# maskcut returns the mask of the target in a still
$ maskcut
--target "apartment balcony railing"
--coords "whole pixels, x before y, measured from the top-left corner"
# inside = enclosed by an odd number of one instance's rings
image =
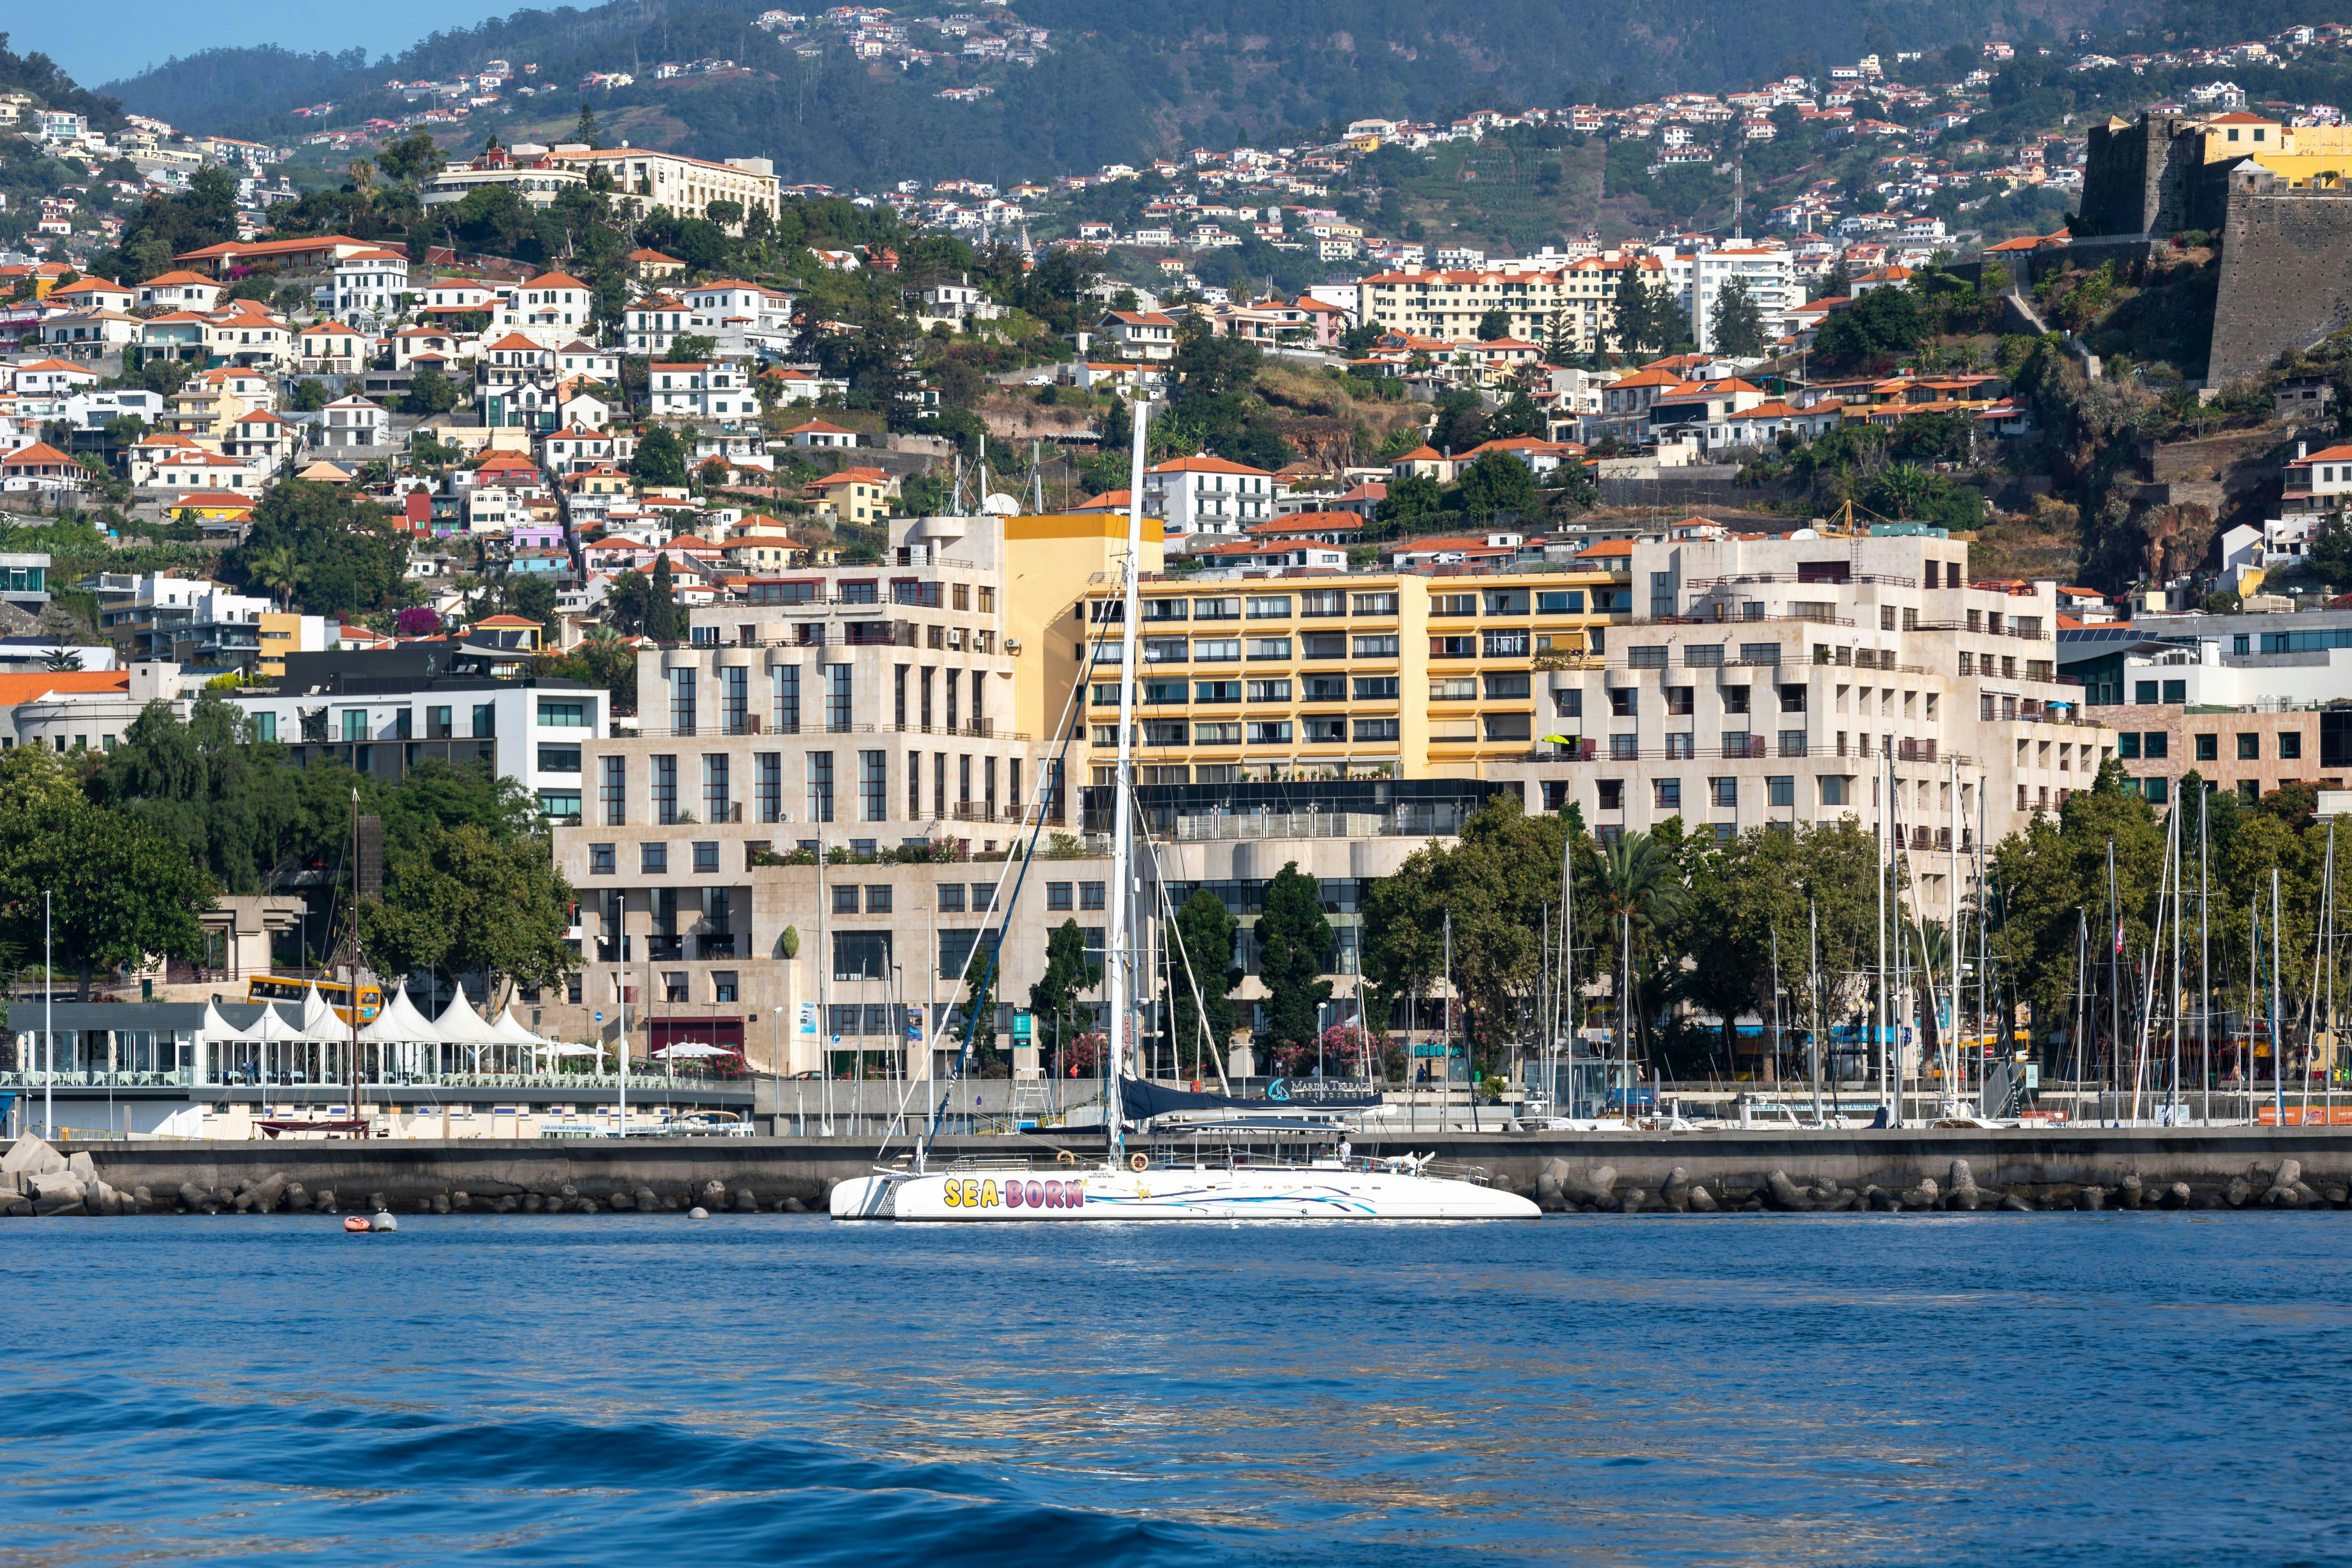
[[[741,721],[706,725],[668,726],[639,724],[630,731],[616,726],[615,739],[703,739],[748,736],[789,737],[824,734],[897,734],[969,739],[988,739],[1024,742],[1034,739],[1029,733],[1001,728],[993,719],[954,726],[887,723],[773,723],[759,715],[746,715]]]

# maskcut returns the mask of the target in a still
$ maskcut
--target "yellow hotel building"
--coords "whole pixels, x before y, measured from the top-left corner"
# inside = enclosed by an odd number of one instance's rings
[[[1603,655],[1608,621],[1632,609],[1622,553],[1601,562],[1342,572],[1314,570],[1148,577],[1141,586],[1136,747],[1139,784],[1239,784],[1279,779],[1484,777],[1490,764],[1524,761],[1556,726],[1539,706],[1538,668],[1578,668]],[[1062,620],[1059,637],[1072,660],[1099,633],[1105,652],[1087,675],[1087,718],[1091,781],[1108,784],[1118,740],[1119,585],[1114,576],[1090,586],[1081,616]]]

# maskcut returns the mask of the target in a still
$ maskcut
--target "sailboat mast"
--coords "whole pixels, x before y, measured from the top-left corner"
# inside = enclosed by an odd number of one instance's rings
[[[1949,816],[1948,872],[1948,959],[1950,973],[1950,1003],[1945,1034],[1949,1038],[1956,1074],[1956,1091],[1961,1099],[1966,1097],[1967,1061],[1958,1038],[1962,1005],[1960,895],[1958,879],[1961,831],[1960,789],[1956,759],[1948,759],[1948,786]]]
[[[2210,868],[2207,834],[2208,814],[2208,792],[2200,788],[2200,1081],[2205,1121],[2210,1125],[2211,1077],[2210,1029],[2211,991],[2210,933]]]
[[[2280,986],[2280,959],[2283,943],[2283,926],[2281,921],[2281,869],[2274,865],[2273,870],[2272,903],[2270,1030],[2273,1062],[2274,1126],[2284,1127],[2284,1050],[2281,1025]]]
[[[1116,1164],[1123,1152],[1123,1117],[1119,1103],[1120,1079],[1130,1022],[1129,1016],[1132,985],[1129,921],[1132,839],[1132,741],[1138,646],[1139,568],[1142,537],[1142,474],[1150,403],[1139,396],[1131,405],[1132,442],[1127,550],[1123,569],[1120,681],[1115,789],[1107,985],[1108,1012],[1106,1131],[1108,1157]]]

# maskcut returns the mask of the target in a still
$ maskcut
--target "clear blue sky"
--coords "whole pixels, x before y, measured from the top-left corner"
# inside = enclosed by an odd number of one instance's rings
[[[288,0],[247,0],[226,6],[191,6],[183,0],[110,0],[103,5],[27,7],[0,23],[16,52],[47,52],[86,88],[135,75],[171,58],[217,46],[247,46],[274,43],[302,53],[364,47],[373,56],[398,51],[436,29],[469,25],[520,7],[521,0],[407,0],[396,6],[347,10]]]

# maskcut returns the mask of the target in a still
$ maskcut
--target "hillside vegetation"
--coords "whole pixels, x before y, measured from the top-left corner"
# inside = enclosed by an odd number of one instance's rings
[[[299,55],[278,47],[205,50],[109,86],[127,106],[202,130],[281,140],[313,125],[289,111],[322,99],[338,104],[337,123],[402,108],[386,79],[441,79],[498,58],[537,64],[541,83],[574,84],[591,70],[633,70],[638,82],[595,97],[600,115],[656,105],[679,127],[672,150],[709,156],[756,153],[772,157],[793,178],[868,184],[880,177],[1033,177],[1204,146],[1277,140],[1370,115],[1446,118],[1476,107],[1581,100],[1626,103],[1663,88],[1718,89],[1748,83],[1801,59],[1847,58],[1870,49],[1942,47],[2007,29],[2060,30],[2103,9],[2084,0],[1696,0],[1665,12],[1574,0],[1502,0],[1440,12],[1394,0],[1340,0],[1313,7],[1270,6],[1234,0],[1021,0],[1016,11],[1053,40],[1034,68],[1003,67],[988,77],[995,96],[972,103],[940,100],[939,87],[971,79],[856,59],[835,45],[808,62],[751,25],[764,0],[625,0],[589,10],[525,11],[428,37],[396,58],[346,70],[350,56]],[[732,58],[744,68],[716,78],[647,80],[656,61]],[[946,0],[921,0],[896,10],[903,19],[956,9]]]

